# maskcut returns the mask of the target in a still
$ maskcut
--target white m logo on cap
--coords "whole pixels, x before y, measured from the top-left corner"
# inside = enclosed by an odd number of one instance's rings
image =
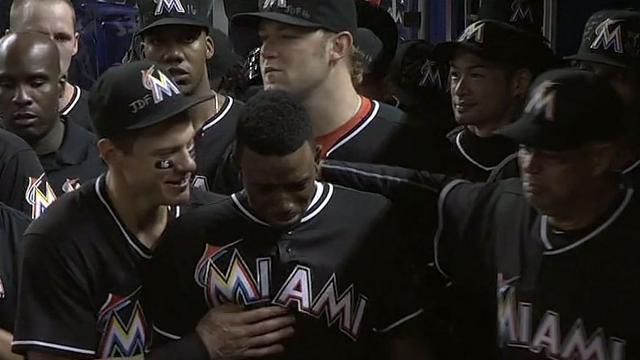
[[[543,111],[545,112],[545,119],[549,121],[554,121],[555,107],[556,89],[555,89],[558,83],[550,81],[545,81],[535,88],[533,95],[527,105],[524,112],[537,114]]]
[[[473,37],[473,41],[480,44],[484,43],[484,37],[485,23],[477,22],[468,26],[458,40],[459,42],[463,42],[469,40]]]
[[[528,20],[528,22],[533,23],[534,21],[532,12],[531,5],[523,0],[515,0],[511,6],[512,11],[512,15],[510,19],[511,22],[518,22],[522,20]]]
[[[142,82],[144,87],[152,92],[153,98],[155,104],[162,102],[164,99],[163,94],[170,97],[175,94],[180,94],[180,91],[176,85],[167,77],[161,72],[157,72],[159,78],[154,77],[153,73],[155,70],[155,66],[152,66],[148,69],[142,71]]]
[[[171,13],[173,9],[174,10],[179,13],[184,14],[185,10],[180,0],[155,0],[157,4],[154,15],[161,15],[166,8],[167,13]]]
[[[619,24],[623,20],[618,20],[606,19],[596,27],[595,32],[597,36],[589,48],[594,49],[609,50],[613,46],[614,51],[617,53],[622,54],[624,51],[621,25]],[[616,25],[612,32],[610,29],[612,25]]]
[[[444,88],[445,85],[442,80],[442,76],[439,68],[436,62],[431,61],[427,60],[421,68],[421,72],[422,78],[418,85],[424,87],[430,86],[441,89]]]
[[[288,0],[265,0],[263,4],[263,9],[267,9],[272,7],[285,8],[288,6],[287,1]]]

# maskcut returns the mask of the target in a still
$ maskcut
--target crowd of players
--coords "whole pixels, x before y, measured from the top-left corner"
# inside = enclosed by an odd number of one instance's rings
[[[397,36],[368,30],[357,19],[367,12],[371,23],[384,23],[389,15],[364,2],[347,0],[261,0],[259,12],[233,15],[231,26],[258,37],[260,45],[247,59],[214,74],[222,58],[233,58],[228,40],[209,25],[207,0],[138,0],[140,25],[126,63],[106,70],[88,92],[70,83],[66,76],[78,46],[73,5],[67,0],[13,0],[8,33],[0,39],[0,347],[0,359],[83,359],[108,358],[189,359],[637,359],[640,355],[639,311],[632,302],[640,290],[638,252],[640,202],[635,194],[640,178],[640,11],[602,9],[588,19],[577,54],[564,59],[556,56],[528,13],[506,1],[485,1],[479,20],[468,26],[457,40],[435,45],[419,40],[396,45]]]

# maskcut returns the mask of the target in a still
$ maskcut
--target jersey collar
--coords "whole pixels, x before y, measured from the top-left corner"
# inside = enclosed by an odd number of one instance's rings
[[[103,173],[95,182],[95,190],[99,199],[113,220],[116,226],[124,238],[131,247],[138,255],[147,260],[152,258],[152,251],[145,245],[132,233],[127,229],[125,224],[119,216],[108,195],[106,187],[106,179]],[[182,210],[180,206],[169,206],[169,214],[170,218],[178,218],[181,214]]]
[[[80,99],[81,97],[81,89],[76,85],[72,85],[74,91],[72,95],[71,99],[67,105],[61,110],[60,111],[61,115],[66,116],[71,112]]]
[[[326,206],[332,197],[334,189],[332,184],[315,181],[315,193],[302,218],[300,224],[305,223],[317,216]],[[270,225],[258,218],[258,216],[254,214],[248,205],[248,202],[244,190],[231,195],[232,200],[235,207],[238,210],[248,219],[260,225],[270,227]]]
[[[548,222],[548,216],[544,215],[541,216],[540,225],[540,237],[545,248],[544,255],[557,255],[571,250],[580,246],[599,234],[606,229],[622,214],[633,197],[634,189],[628,186],[625,196],[619,205],[607,219],[593,230],[579,239],[573,241],[570,245],[562,247],[554,248],[548,236],[549,229]]]

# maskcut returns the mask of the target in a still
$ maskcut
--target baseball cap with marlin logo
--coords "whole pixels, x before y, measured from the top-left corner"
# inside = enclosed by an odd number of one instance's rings
[[[210,31],[210,25],[208,16],[213,4],[211,0],[137,0],[140,17],[140,27],[138,34],[159,26],[168,25],[188,25],[202,27]]]
[[[357,15],[355,3],[351,0],[260,0],[259,12],[243,13],[233,16],[232,21],[233,26],[256,28],[261,20],[269,20],[295,26],[311,28],[322,28],[336,33],[344,31],[348,31],[354,36],[356,35],[357,25]]]
[[[116,66],[111,68],[101,75],[92,88],[89,100],[89,108],[94,128],[98,136],[107,138],[119,135],[134,130],[146,128],[166,121],[200,103],[213,98],[213,94],[202,96],[186,96],[181,93],[178,87],[171,79],[170,75],[162,69],[160,65],[150,61],[139,61]]]
[[[631,69],[640,69],[640,12],[629,10],[603,10],[593,14],[587,22],[584,28],[582,41],[577,54],[565,58],[571,60],[587,61]]]

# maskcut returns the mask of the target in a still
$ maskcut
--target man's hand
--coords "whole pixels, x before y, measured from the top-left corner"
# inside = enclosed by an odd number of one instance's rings
[[[236,305],[225,305],[210,310],[202,319],[196,328],[196,332],[205,345],[212,359],[231,360],[262,357],[280,353],[284,351],[284,347],[280,342],[294,334],[293,326],[295,320],[294,316],[288,314],[288,310],[280,307],[267,307],[250,310],[245,310],[241,307]]]

